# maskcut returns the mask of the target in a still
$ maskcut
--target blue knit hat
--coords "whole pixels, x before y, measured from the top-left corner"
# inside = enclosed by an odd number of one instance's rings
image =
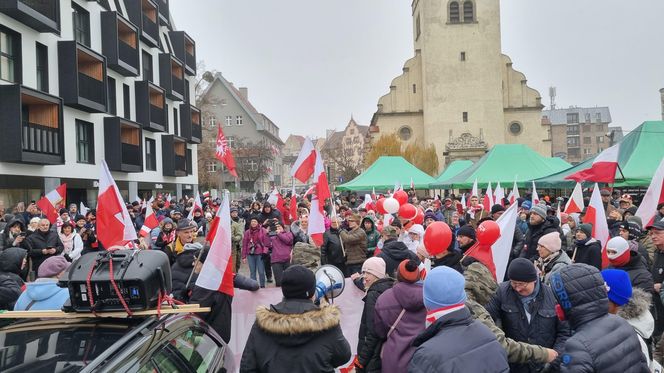
[[[524,210],[530,210],[532,205],[532,202],[527,200],[523,202],[521,206]]]
[[[625,271],[617,269],[607,269],[600,272],[607,286],[607,291],[609,300],[619,306],[622,306],[628,303],[632,295],[632,287],[629,276]]]
[[[464,303],[466,300],[466,293],[464,287],[465,281],[463,276],[458,271],[446,266],[441,266],[433,269],[426,276],[423,287],[423,297],[425,307],[430,311],[453,305]]]

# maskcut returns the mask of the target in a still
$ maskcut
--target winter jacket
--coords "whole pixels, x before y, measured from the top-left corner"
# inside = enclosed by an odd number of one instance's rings
[[[406,259],[411,259],[416,260],[419,264],[419,259],[415,253],[409,250],[407,246],[402,242],[398,241],[395,239],[387,239],[384,243],[380,253],[378,257],[383,259],[386,264],[386,275],[396,278],[395,272],[402,261]]]
[[[617,372],[623,373],[641,372],[645,373],[649,371],[646,360],[641,351],[637,335],[629,324],[618,316],[608,314],[608,299],[604,281],[599,271],[594,267],[583,264],[573,264],[562,269],[551,277],[552,289],[573,331],[573,335],[566,341],[561,360],[561,373],[596,372],[608,373]]]
[[[637,333],[643,354],[650,363],[649,348],[645,341],[650,339],[654,331],[654,326],[655,322],[650,309],[652,301],[652,295],[649,293],[635,287],[628,303],[619,308],[618,315],[627,321],[634,329]]]
[[[339,229],[330,228],[324,233],[323,238],[323,244],[320,249],[321,253],[321,263],[326,264],[337,265],[345,263],[345,259],[340,240],[339,235]]]
[[[22,269],[23,260],[26,258],[27,254],[26,250],[15,247],[11,247],[0,252],[0,310],[13,310],[15,304],[21,293],[24,282],[20,275],[24,272]]]
[[[468,308],[464,307],[441,317],[416,338],[413,345],[417,348],[409,365],[408,373],[431,373],[435,372],[456,373],[487,373],[510,372],[505,351],[488,328],[478,321],[473,319]]]
[[[575,241],[576,246],[574,250],[572,259],[574,263],[581,263],[590,265],[600,270],[602,269],[602,258],[600,242],[592,238],[591,239],[582,241]]]
[[[219,291],[206,289],[199,286],[194,285],[189,303],[198,304],[202,307],[210,307],[211,311],[208,313],[199,313],[198,315],[217,332],[226,343],[230,342],[231,333],[232,301],[233,297]]]
[[[425,329],[425,325],[422,321],[426,319],[426,309],[423,303],[423,292],[421,283],[399,282],[379,296],[375,306],[374,321],[374,331],[379,340],[384,340],[382,354],[382,373],[400,373],[406,371],[415,349],[412,345],[412,341]],[[397,324],[396,322],[402,312],[404,312]],[[391,327],[394,328],[388,337]]]
[[[358,342],[357,351],[359,363],[363,366],[366,372],[380,372],[381,366],[380,349],[381,345],[381,341],[374,331],[374,325],[375,305],[380,295],[393,286],[395,280],[388,278],[379,279],[372,284],[367,291],[365,297],[363,298],[364,304],[358,337]]]
[[[43,261],[52,256],[60,255],[64,249],[63,245],[58,235],[59,234],[52,230],[45,232],[38,230],[25,239],[24,246],[28,251],[29,255],[32,260],[32,270],[36,272]],[[43,254],[42,250],[47,248],[55,248],[56,250],[55,254]]]
[[[259,226],[257,228],[258,231],[257,238],[255,241],[251,238],[251,227],[249,230],[245,231],[242,243],[242,258],[245,259],[247,255],[252,254],[252,244],[253,246],[253,254],[268,254],[271,243],[266,229]]]
[[[243,214],[243,218],[245,222],[244,232],[245,231],[249,229],[251,220],[255,218],[259,221],[259,224],[263,222],[260,219],[261,211],[255,210],[248,210]]]
[[[546,285],[550,285],[550,278],[552,274],[558,271],[565,266],[571,264],[572,262],[566,252],[562,250],[558,252],[559,254],[554,253],[550,254],[548,258],[538,258],[535,263],[540,271],[540,278]]]
[[[461,265],[461,261],[463,258],[463,254],[459,251],[451,251],[449,249],[447,254],[441,258],[431,258],[431,269],[440,266],[447,266],[452,268],[463,274],[463,269]]]
[[[570,335],[568,322],[558,320],[555,310],[556,300],[551,289],[547,286],[540,283],[538,292],[532,303],[529,322],[520,296],[512,287],[509,280],[500,284],[497,291],[488,304],[486,308],[495,321],[500,321],[506,337],[519,341],[526,342],[553,349],[561,353],[565,342]],[[525,372],[538,372],[543,368],[542,364],[530,363],[526,364],[510,364],[510,371],[514,373]],[[560,362],[555,360],[552,366],[554,370],[558,368]]]
[[[282,302],[268,307],[260,306],[256,312],[256,320],[251,330],[243,352],[240,367],[240,373],[264,372],[274,373],[283,372],[287,373],[334,372],[336,367],[346,364],[351,358],[350,345],[343,335],[340,325],[341,311],[335,306],[318,307],[308,300],[286,299]]]
[[[197,274],[192,275],[193,267],[198,251],[196,250],[186,250],[176,257],[175,262],[171,267],[172,287],[172,294],[175,299],[186,302],[189,298],[189,293],[195,283],[197,278]],[[188,288],[186,285],[190,277],[192,276]]]
[[[49,278],[38,278],[35,282],[27,283],[25,291],[21,294],[16,303],[14,309],[18,311],[23,310],[31,310],[60,310],[65,303],[69,298],[69,290],[66,288],[57,287],[58,280]]]
[[[281,213],[276,209],[275,208],[271,208],[269,213],[265,213],[265,207],[262,212],[258,215],[258,220],[261,225],[266,223],[266,221],[276,219],[282,223],[283,225],[283,221]]]
[[[558,232],[563,243],[565,243],[561,228],[559,226],[559,222],[557,218],[549,216],[541,224],[535,225],[528,224],[528,229],[525,234],[524,239],[524,245],[523,250],[520,256],[533,261],[538,258],[537,248],[538,242],[541,237],[552,232]],[[565,250],[564,244],[562,250]]]
[[[271,263],[289,263],[291,259],[291,253],[293,245],[293,236],[291,232],[287,231],[283,231],[270,237],[272,251],[271,258]]]
[[[630,250],[630,259],[628,263],[621,267],[614,267],[623,270],[628,273],[633,288],[639,288],[647,292],[652,293],[654,290],[654,284],[652,275],[644,263],[642,256],[637,252]]]
[[[366,233],[359,227],[357,227],[349,231],[343,230],[340,231],[340,237],[343,243],[347,257],[346,260],[346,264],[362,264],[367,258],[367,244]]]
[[[371,257],[374,251],[377,246],[380,239],[380,234],[376,228],[376,225],[374,221],[370,216],[366,216],[362,221],[361,226],[364,230],[364,225],[366,221],[371,222],[372,226],[371,230],[365,231],[367,238],[367,246],[368,256]]]
[[[242,246],[242,241],[244,233],[244,221],[241,219],[239,217],[237,221],[231,219],[231,235],[232,245],[234,250],[241,250]]]
[[[26,232],[25,225],[21,219],[14,218],[7,224],[0,234],[0,250],[11,247],[21,247],[21,244],[14,245],[14,241],[17,236],[12,235],[10,228],[15,225],[19,225],[21,229],[21,232]]]

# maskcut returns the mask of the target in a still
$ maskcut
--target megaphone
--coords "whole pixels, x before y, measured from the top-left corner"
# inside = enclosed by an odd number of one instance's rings
[[[339,296],[344,291],[345,285],[345,281],[343,273],[336,266],[330,265],[323,265],[315,272],[316,284],[316,302],[323,298],[332,299]]]

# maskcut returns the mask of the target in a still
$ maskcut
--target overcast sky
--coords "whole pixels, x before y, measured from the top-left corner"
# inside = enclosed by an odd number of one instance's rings
[[[292,133],[321,137],[327,128],[343,129],[352,115],[361,124],[369,124],[379,97],[387,93],[391,80],[400,74],[405,61],[413,56],[411,0],[195,0],[170,0],[171,13],[177,29],[184,30],[197,42],[197,58],[204,61],[207,69],[219,71],[238,87],[248,87],[251,103],[279,126],[282,140]],[[501,4],[502,50],[513,59],[514,68],[525,73],[530,86],[540,91],[545,105],[549,104],[548,87],[557,86],[557,107],[580,106],[609,106],[614,124],[629,130],[646,120],[661,120],[659,89],[664,87],[664,0],[625,0],[503,0]]]

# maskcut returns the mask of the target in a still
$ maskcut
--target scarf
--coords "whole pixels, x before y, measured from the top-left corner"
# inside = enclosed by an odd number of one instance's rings
[[[59,233],[60,240],[62,241],[64,248],[63,252],[64,254],[68,254],[72,251],[73,247],[73,242],[75,235],[74,231],[68,235],[65,235],[63,232]]]
[[[162,232],[162,240],[167,244],[172,243],[175,238],[175,230],[171,230],[170,232]]]
[[[540,282],[536,280],[534,291],[529,295],[524,297],[517,294],[519,297],[527,317],[528,323],[530,323],[532,310],[532,307],[540,289]]]
[[[465,306],[464,302],[459,304],[456,304],[429,311],[427,312],[426,319],[426,328],[427,328],[437,321],[440,318],[446,315],[459,310],[463,309]]]
[[[262,246],[262,242],[260,239],[260,226],[256,226],[258,227],[250,227],[249,233],[250,235],[250,241],[254,244],[256,249],[257,249]]]
[[[560,250],[556,252],[552,252],[548,257],[544,258],[538,258],[536,262],[536,266],[540,269],[541,275],[542,280],[547,273],[546,268],[553,262],[561,255],[561,254]]]

